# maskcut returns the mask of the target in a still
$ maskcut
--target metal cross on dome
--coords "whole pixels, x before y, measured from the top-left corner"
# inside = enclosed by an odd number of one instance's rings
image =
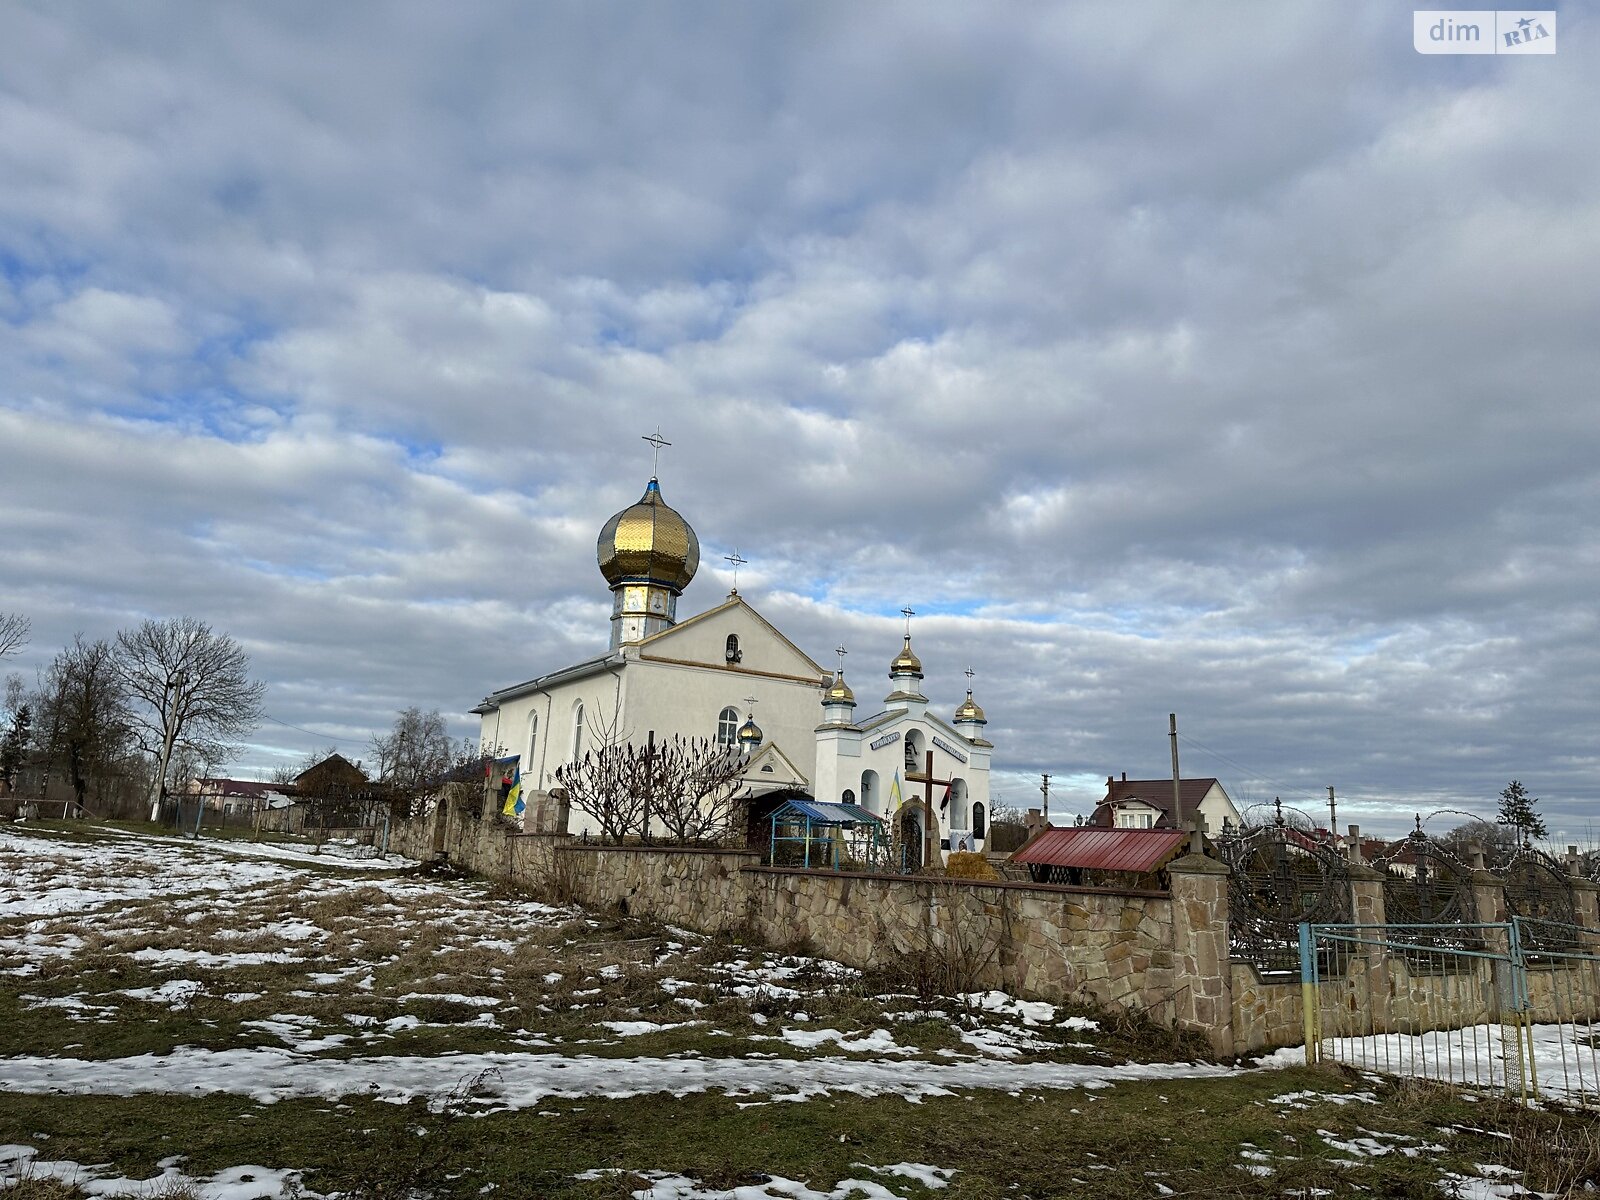
[[[653,435],[641,435],[641,439],[652,445],[653,452],[652,478],[657,477],[659,465],[659,450],[665,446],[672,446],[671,442],[663,439],[659,426]]]
[[[843,646],[839,646],[835,651],[839,658],[839,673],[842,678],[844,671],[844,661],[847,651]]]
[[[906,621],[905,637],[910,638],[910,626],[911,618],[916,615],[914,610],[907,606],[900,610]]]
[[[747,559],[741,557],[735,546],[731,554],[723,556],[724,560],[730,563],[733,573],[732,591],[737,594],[737,582],[738,568],[748,563]]]
[[[975,675],[975,671],[969,666],[965,669],[964,674],[968,680],[969,684],[969,692],[971,681]]]

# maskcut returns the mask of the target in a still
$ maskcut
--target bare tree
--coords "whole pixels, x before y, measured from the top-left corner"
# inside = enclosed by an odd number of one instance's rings
[[[720,840],[730,830],[743,782],[742,775],[749,762],[748,756],[731,747],[714,745],[710,740],[675,737],[667,744],[634,751],[636,758],[642,758],[638,787],[646,799],[647,812],[660,819],[669,840],[684,844]]]
[[[61,764],[68,770],[78,811],[82,812],[90,780],[103,778],[129,742],[128,714],[118,682],[115,655],[111,644],[103,639],[88,643],[80,633],[72,645],[60,652],[43,675],[39,698],[44,748],[51,764]]]
[[[403,803],[408,812],[416,800],[430,792],[459,761],[444,719],[437,708],[425,713],[416,705],[399,712],[388,734],[373,735],[368,744],[377,765],[377,776],[394,800]]]
[[[13,613],[0,613],[0,660],[21,650],[28,643],[31,626],[29,618],[21,614]]]
[[[135,629],[117,634],[118,667],[126,689],[137,703],[134,724],[142,745],[157,761],[157,779],[151,798],[151,820],[159,820],[168,785],[168,767],[180,741],[198,749],[209,762],[224,762],[234,751],[229,741],[250,732],[260,720],[264,685],[249,678],[249,657],[230,636],[213,632],[207,623],[188,616],[161,621],[148,620]]]

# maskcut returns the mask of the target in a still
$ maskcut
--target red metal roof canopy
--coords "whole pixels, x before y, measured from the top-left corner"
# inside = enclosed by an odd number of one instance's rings
[[[1189,836],[1185,831],[1166,829],[1130,829],[1084,826],[1045,829],[1012,855],[1011,862],[1063,867],[1146,873],[1156,870],[1180,852]]]

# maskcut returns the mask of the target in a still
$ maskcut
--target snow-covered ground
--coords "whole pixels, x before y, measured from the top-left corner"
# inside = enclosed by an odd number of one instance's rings
[[[685,930],[603,925],[590,913],[495,892],[483,883],[397,874],[404,860],[340,860],[285,846],[106,833],[87,840],[40,831],[0,830],[0,981],[25,1013],[49,1014],[0,1061],[0,1090],[36,1095],[236,1095],[262,1103],[357,1096],[398,1104],[417,1098],[466,1116],[539,1109],[546,1102],[719,1092],[749,1108],[847,1094],[908,1100],[976,1092],[1101,1094],[1122,1084],[1232,1077],[1257,1067],[1125,1060],[1092,1018],[990,991],[926,1001],[864,987],[860,971],[822,960],[713,943]],[[183,1184],[210,1200],[248,1200],[290,1192],[314,1198],[291,1167],[238,1166],[206,1176],[186,1175],[181,1158],[164,1159],[143,1179],[50,1156],[42,1144],[0,1146],[0,1191],[15,1176],[64,1179],[90,1195],[148,1195]],[[720,1191],[688,1176],[642,1169],[632,1194],[650,1200],[892,1200],[949,1186],[954,1168],[911,1162],[872,1166],[825,1188],[778,1176]],[[1326,1141],[1347,1159],[1428,1152],[1433,1147],[1360,1132]],[[1339,1058],[1376,1068],[1418,1049],[1373,1040],[1339,1047]],[[1488,1171],[1455,1178],[1441,1194],[1510,1195],[1515,1184]],[[1535,1037],[1545,1094],[1560,1072],[1545,1066],[1576,1050],[1543,1029]],[[130,1035],[170,1040],[144,1053],[96,1054],[104,1037]],[[1270,1152],[1243,1147],[1238,1169],[1263,1177],[1279,1169]],[[1504,1051],[1496,1031],[1484,1031],[1482,1070]],[[1285,1112],[1326,1095],[1289,1091],[1279,1098]],[[1266,1067],[1295,1063],[1296,1050],[1268,1057]],[[1438,1061],[1462,1066],[1460,1051]]]

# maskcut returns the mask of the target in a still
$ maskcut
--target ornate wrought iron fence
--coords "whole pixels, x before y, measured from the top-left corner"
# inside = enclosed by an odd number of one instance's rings
[[[1248,828],[1216,842],[1221,859],[1229,866],[1229,938],[1231,955],[1253,963],[1262,974],[1296,972],[1301,964],[1300,923],[1347,923],[1352,919],[1349,864],[1342,855],[1285,825],[1280,810],[1272,825]]]
[[[1410,938],[1434,949],[1482,949],[1482,943],[1476,925],[1478,917],[1472,880],[1472,869],[1447,847],[1424,834],[1419,816],[1416,830],[1373,858],[1372,865],[1383,873],[1384,915],[1391,924],[1408,926]],[[1422,953],[1407,956],[1414,971],[1425,971],[1440,966],[1437,956]]]
[[[1525,933],[1530,940],[1526,947],[1531,953],[1572,951],[1580,945],[1576,935],[1576,909],[1570,877],[1559,861],[1525,843],[1513,856],[1503,872],[1502,883],[1508,917],[1526,922]]]

